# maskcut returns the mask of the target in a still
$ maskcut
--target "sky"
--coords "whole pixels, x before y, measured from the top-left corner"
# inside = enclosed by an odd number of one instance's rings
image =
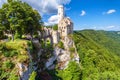
[[[58,5],[64,4],[65,12],[68,18],[69,16],[72,21],[73,21],[74,25],[74,30],[92,29],[99,30],[116,31],[120,31],[120,0],[21,0],[25,2],[26,2],[30,5],[35,9],[39,11],[39,12],[42,17],[43,22],[44,20],[45,25],[52,25],[57,23],[58,21],[57,11]],[[1,8],[2,4],[6,2],[6,0],[0,0],[0,6]]]

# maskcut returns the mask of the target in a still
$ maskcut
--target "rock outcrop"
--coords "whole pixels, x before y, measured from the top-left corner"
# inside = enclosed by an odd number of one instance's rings
[[[54,62],[57,61],[57,64],[59,69],[63,69],[67,68],[67,66],[69,62],[69,61],[73,60],[77,62],[78,64],[79,62],[79,57],[76,50],[75,49],[74,53],[71,53],[69,49],[71,48],[69,47],[72,47],[76,49],[74,45],[74,41],[71,39],[67,37],[65,37],[64,40],[61,41],[64,43],[64,49],[62,49],[56,46],[54,49],[53,56],[51,58],[50,57],[46,63],[46,68],[51,69],[51,65],[52,67],[52,69],[55,64]],[[70,56],[73,55],[73,57]]]

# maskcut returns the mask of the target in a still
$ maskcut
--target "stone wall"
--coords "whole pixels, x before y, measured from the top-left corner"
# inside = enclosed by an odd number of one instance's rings
[[[52,33],[53,43],[56,44],[59,42],[59,35],[58,31],[54,31],[53,29]]]
[[[58,27],[58,31],[60,34],[60,36],[64,36],[64,37],[69,35],[70,34],[74,33],[73,32],[73,25],[72,21],[68,18],[63,18],[60,22],[59,20]]]

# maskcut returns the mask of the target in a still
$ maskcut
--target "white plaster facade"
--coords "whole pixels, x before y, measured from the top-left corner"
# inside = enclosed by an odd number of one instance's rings
[[[62,19],[63,19],[65,15],[64,10],[64,9],[63,5],[59,5],[58,8],[58,22]]]
[[[69,34],[73,33],[73,22],[69,19],[71,18],[65,17],[64,7],[61,5],[58,7],[58,17],[59,15],[58,24],[58,31],[60,34],[60,36],[67,36]]]
[[[58,31],[60,34],[60,36],[65,36],[63,37],[68,36],[68,34],[72,34],[73,32],[73,25],[72,21],[68,18],[63,18],[60,22],[59,20],[58,27]]]

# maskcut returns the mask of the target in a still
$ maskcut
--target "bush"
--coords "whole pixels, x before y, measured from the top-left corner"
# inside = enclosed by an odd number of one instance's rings
[[[19,55],[17,61],[22,63],[23,62],[30,60],[29,59],[28,55]]]
[[[4,54],[5,57],[10,57],[10,55],[9,51],[5,51]]]
[[[12,63],[9,59],[7,62],[6,60],[3,64],[3,68],[6,69],[12,69],[14,67],[14,63]]]
[[[29,47],[30,53],[34,52],[33,51],[33,45],[30,40],[29,42],[28,40],[27,44]]]
[[[17,51],[13,50],[7,50],[9,51],[4,51],[4,56],[7,57],[12,57],[17,55],[19,53]]]
[[[80,77],[81,73],[82,74],[81,70],[79,66],[79,64],[75,63],[77,62],[72,61],[70,62],[69,63],[68,67],[64,70],[58,70],[58,72],[57,76],[63,78],[60,80],[81,80]]]
[[[74,47],[70,47],[69,50],[70,52],[74,53],[75,52],[75,48]]]
[[[23,36],[17,32],[16,33],[14,37],[15,39],[19,39]]]
[[[64,49],[64,45],[62,41],[61,41],[58,43],[58,47]]]
[[[58,30],[58,25],[56,23],[53,27],[53,30]]]
[[[18,53],[18,52],[14,50],[10,52],[10,57],[16,56]]]
[[[37,75],[35,71],[34,70],[30,76],[29,80],[35,80],[36,76]]]
[[[9,78],[6,80],[19,80],[18,73],[17,75],[15,70],[11,70],[13,71],[9,74]]]

